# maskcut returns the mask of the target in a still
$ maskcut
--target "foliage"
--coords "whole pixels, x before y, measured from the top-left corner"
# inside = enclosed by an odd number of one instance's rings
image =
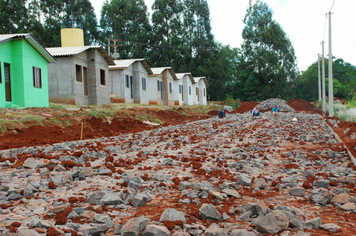
[[[356,96],[356,67],[348,63],[343,61],[343,59],[335,59],[333,62],[333,88],[334,96],[347,100],[352,99],[353,96]],[[318,99],[318,62],[315,62],[302,74],[298,84],[299,97],[306,100],[310,101],[314,101]],[[325,59],[325,77],[329,76],[328,59]],[[328,79],[326,77],[325,81],[325,87],[326,93],[328,96]],[[322,70],[320,67],[320,76],[322,80]],[[322,63],[320,61],[320,66]]]
[[[28,17],[27,13],[26,4],[27,0],[14,0],[8,1],[4,0],[0,0],[0,34],[21,33],[22,33],[26,32],[27,28]]]
[[[281,97],[288,99],[294,96],[295,86],[299,72],[296,63],[296,59],[293,46],[283,29],[276,21],[272,19],[272,12],[268,5],[260,0],[256,0],[254,5],[251,0],[244,19],[245,26],[242,33],[244,41],[241,48],[242,58],[243,63],[236,88],[242,99],[255,100],[277,97]],[[249,88],[243,88],[246,83]]]
[[[232,97],[228,95],[225,101],[225,104],[232,107],[234,110],[240,106],[240,101],[238,99],[236,100]]]
[[[101,14],[100,25],[102,29],[101,41],[104,45],[107,43],[109,38],[114,39],[120,39],[120,46],[116,48],[120,59],[135,58],[142,58],[147,57],[148,51],[148,44],[150,43],[151,33],[151,25],[150,25],[147,11],[147,7],[144,2],[144,0],[111,0],[110,2],[106,1],[102,7]],[[111,48],[113,53],[114,48]]]

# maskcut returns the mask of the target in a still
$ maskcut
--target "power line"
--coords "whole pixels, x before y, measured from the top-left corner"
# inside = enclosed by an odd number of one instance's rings
[[[327,22],[327,12],[325,16],[324,30],[323,37],[322,36],[323,40],[323,42],[325,38],[325,34]]]
[[[331,12],[333,8],[335,1],[336,0],[334,0],[331,8],[330,11]]]

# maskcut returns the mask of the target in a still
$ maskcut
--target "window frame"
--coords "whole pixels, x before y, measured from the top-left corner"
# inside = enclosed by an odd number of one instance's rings
[[[83,67],[80,65],[76,64],[75,66],[76,74],[76,82],[81,82],[82,84],[83,80]]]
[[[38,88],[42,88],[42,72],[41,68],[33,66],[33,87]]]
[[[142,77],[142,90],[146,91],[147,88],[146,83],[146,78],[144,77]]]
[[[102,69],[100,69],[100,85],[105,86],[106,86],[106,71]]]

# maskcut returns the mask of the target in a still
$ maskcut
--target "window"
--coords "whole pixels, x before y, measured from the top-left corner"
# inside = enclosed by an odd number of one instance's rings
[[[37,88],[42,88],[41,73],[41,69],[37,67],[33,67],[33,86]]]
[[[76,81],[78,82],[82,82],[82,66],[78,65],[76,65]]]
[[[11,88],[10,66],[10,64],[6,63],[4,63],[4,71],[5,87],[6,101],[12,101]]]
[[[2,83],[2,79],[1,66],[1,61],[0,63],[0,83]]]
[[[129,75],[125,75],[125,84],[128,89],[130,86]]]
[[[189,86],[189,95],[191,95],[191,86]]]
[[[85,67],[83,67],[83,72],[84,76],[83,74],[84,82],[84,95],[87,96],[88,96],[89,91],[88,88],[88,69]]]
[[[203,91],[204,91],[204,98],[206,95],[205,87]]]
[[[199,94],[199,90],[200,89],[196,88],[196,93],[197,97]]]
[[[142,78],[142,90],[146,90],[146,78]]]
[[[160,82],[161,81],[157,80],[157,88],[159,92],[160,90]]]
[[[102,85],[106,85],[105,70],[100,69],[100,84]]]
[[[172,93],[172,83],[170,81],[169,86],[169,92]]]
[[[182,94],[182,85],[179,85],[179,94]]]

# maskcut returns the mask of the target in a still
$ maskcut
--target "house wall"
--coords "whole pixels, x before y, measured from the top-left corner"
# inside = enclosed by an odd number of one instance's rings
[[[163,91],[163,105],[165,105],[169,106],[174,105],[174,93],[173,78],[169,71],[170,70],[164,70],[163,74],[162,72]],[[170,91],[170,83],[172,87],[172,91]]]
[[[207,96],[206,85],[203,79],[199,79],[201,80],[197,83],[197,86],[199,90],[199,100],[198,104],[203,105],[207,105]]]
[[[49,94],[51,102],[55,102],[80,105],[95,105],[110,104],[110,91],[111,83],[109,75],[108,64],[97,49],[89,49],[84,52],[73,56],[61,57],[57,57],[57,63],[49,66]],[[83,69],[81,82],[76,80],[76,65],[81,66]],[[85,87],[84,72],[85,67],[87,70],[87,83],[88,95],[86,95],[84,91]],[[104,71],[105,81],[104,85],[101,84],[101,74],[100,70]]]
[[[147,91],[148,91],[147,95],[148,99],[148,103],[152,105],[163,105],[163,93],[162,88],[163,86],[161,87],[161,91],[158,90],[158,81],[162,86],[163,84],[162,79],[160,76],[149,76],[147,83]],[[162,96],[161,94],[162,91]]]
[[[5,92],[0,94],[0,107],[49,107],[48,90],[47,62],[26,40],[22,39],[20,40],[15,40],[7,42],[1,44],[0,57],[2,82],[0,86],[1,91],[5,91],[4,63],[10,64],[11,93],[12,101],[6,101]],[[33,82],[33,67],[37,67],[41,69],[41,88],[34,87]]]
[[[109,78],[109,73],[108,64],[105,58],[104,59],[97,49],[90,49],[85,52],[88,52],[88,61],[89,83],[89,105],[101,105],[110,103],[110,94],[111,82]],[[103,71],[105,80],[105,84],[101,84],[101,71]],[[94,78],[91,76],[95,76]]]
[[[147,104],[149,103],[147,94],[149,93],[147,88],[148,80],[148,74],[146,70],[140,61],[137,61],[130,66],[132,68],[133,76],[134,81],[133,82],[134,88],[133,86],[134,98],[134,102],[137,103],[143,104]],[[146,88],[144,91],[143,87],[143,78],[145,78]]]
[[[124,70],[111,70],[109,71],[111,84],[111,89],[110,93],[112,93],[115,95],[112,100],[112,102],[117,103],[126,103],[125,92],[125,75]]]
[[[184,98],[184,103],[187,105],[194,105],[194,99],[195,91],[193,91],[193,85],[189,76],[184,76],[183,79]],[[189,88],[190,86],[191,93],[189,93]]]
[[[183,79],[177,79],[179,80],[174,80],[173,85],[174,83],[174,105],[182,105],[183,103],[183,97],[184,93],[183,89],[184,89],[183,82]],[[178,89],[181,87],[181,89],[182,90]],[[182,86],[183,86],[182,88],[181,86]]]
[[[75,77],[75,65],[73,61],[73,57],[71,56],[69,57],[56,57],[57,63],[49,64],[48,67],[49,91],[49,98],[50,102],[64,103],[69,104],[76,104],[75,91],[76,78]],[[87,65],[84,61],[78,65],[87,66]],[[80,102],[82,103],[77,105],[83,105],[89,103]]]
[[[6,101],[5,90],[5,80],[4,63],[9,63],[10,65],[14,64],[12,62],[12,43],[10,42],[7,42],[0,44],[0,70],[1,76],[0,89],[0,107],[5,107],[7,103]]]

